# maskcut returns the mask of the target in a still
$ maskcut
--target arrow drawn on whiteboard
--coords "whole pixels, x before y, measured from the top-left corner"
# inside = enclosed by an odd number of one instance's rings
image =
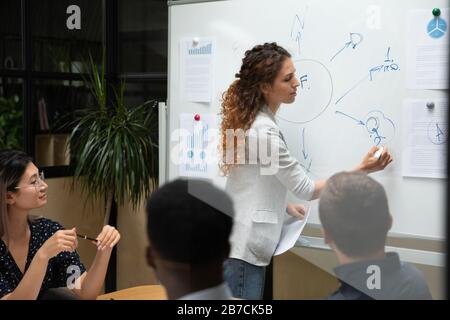
[[[305,128],[303,128],[302,133],[302,153],[305,160],[308,158],[308,155],[305,149],[306,149],[305,146]]]
[[[350,41],[349,41],[346,43],[345,43],[344,47],[339,50],[330,60],[330,62],[340,53],[351,45],[351,48],[354,49],[362,42],[363,38],[362,34],[358,33],[350,33]]]
[[[303,128],[301,133],[302,137],[302,154],[305,161],[305,164],[301,163],[300,164],[305,170],[306,172],[315,175],[311,172],[312,160],[313,159],[309,159],[309,163],[307,163],[309,156],[306,150],[305,143],[305,128]]]
[[[373,142],[375,146],[380,145],[383,141],[386,142],[391,140],[395,134],[395,125],[393,121],[385,116],[383,112],[379,110],[372,110],[367,114],[365,122],[356,118],[340,111],[335,111],[336,114],[340,114],[349,118],[356,122],[356,125],[360,126],[364,126],[366,132]]]
[[[304,168],[306,172],[311,174],[315,176],[318,176],[311,171],[312,159],[306,167],[304,164],[300,163],[300,166]]]
[[[360,80],[351,88],[346,92],[345,91],[344,95],[339,98],[335,103],[336,105],[349,93],[359,85],[365,80],[370,77],[369,76],[368,74],[367,76],[366,76]]]
[[[364,124],[366,123],[361,120],[355,118],[347,114],[340,111],[335,111],[336,114],[340,114],[345,116],[356,121],[358,125],[366,125]]]
[[[304,23],[305,17],[303,17],[303,20],[301,20],[298,14],[296,14],[291,28],[291,39],[295,41],[297,43],[298,49],[298,55],[300,56],[301,41],[303,37]],[[305,15],[306,15],[306,10],[307,12],[308,7],[306,7],[304,16]]]

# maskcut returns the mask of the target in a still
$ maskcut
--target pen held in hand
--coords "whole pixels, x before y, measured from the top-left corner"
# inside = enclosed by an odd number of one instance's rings
[[[85,235],[83,235],[77,234],[78,237],[86,240],[90,240],[96,242],[99,240],[92,238]]]
[[[374,154],[373,156],[377,159],[379,159],[381,155],[384,150],[384,146],[381,146]]]

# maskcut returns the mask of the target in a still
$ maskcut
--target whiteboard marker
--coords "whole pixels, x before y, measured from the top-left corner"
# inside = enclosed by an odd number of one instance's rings
[[[382,147],[381,147],[374,153],[374,157],[378,159],[379,159],[384,149],[383,145]]]

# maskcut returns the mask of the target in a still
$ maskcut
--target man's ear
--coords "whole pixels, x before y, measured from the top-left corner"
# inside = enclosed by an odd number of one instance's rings
[[[324,242],[329,245],[333,242],[333,241],[328,231],[322,227],[321,226],[321,230],[324,237]]]
[[[146,249],[146,254],[147,264],[154,269],[156,269],[156,267],[153,255],[153,250],[151,245],[148,245]]]
[[[6,194],[6,202],[8,205],[12,205],[16,203],[15,198],[12,192],[8,191]]]
[[[389,214],[389,224],[388,229],[389,231],[392,227],[393,223],[393,219],[392,215]]]

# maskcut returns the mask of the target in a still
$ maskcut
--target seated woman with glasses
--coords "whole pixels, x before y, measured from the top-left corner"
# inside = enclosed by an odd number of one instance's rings
[[[48,186],[44,181],[43,173],[39,174],[38,169],[32,162],[31,158],[22,152],[10,150],[0,150],[0,299],[42,299],[50,292],[62,288],[68,288],[77,299],[96,299],[102,288],[112,250],[120,238],[119,232],[111,226],[104,226],[99,235],[92,242],[96,244],[98,250],[91,267],[87,272],[76,251],[78,243],[76,229],[65,229],[58,223],[45,218],[34,217],[29,214],[31,210],[42,207],[46,204]]]

